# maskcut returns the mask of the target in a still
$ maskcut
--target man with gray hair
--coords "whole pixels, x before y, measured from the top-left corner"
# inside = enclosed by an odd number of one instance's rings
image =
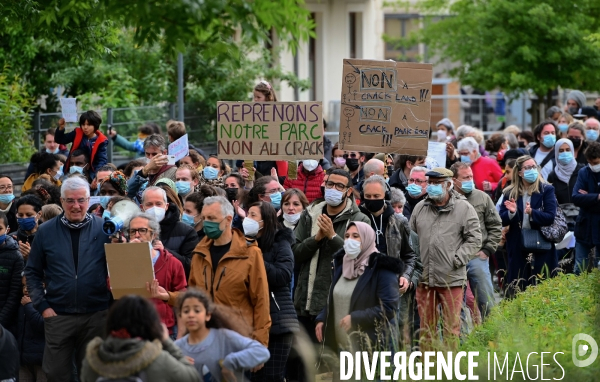
[[[134,215],[130,220],[126,222],[123,231],[129,239],[129,243],[150,243],[153,245],[152,260],[155,278],[152,282],[146,283],[146,287],[150,294],[161,319],[162,323],[164,323],[173,337],[174,329],[177,322],[172,307],[176,302],[171,298],[171,294],[185,289],[187,286],[185,274],[183,266],[180,261],[165,249],[161,244],[158,246],[161,231],[159,223],[154,216],[141,212]]]
[[[269,332],[271,326],[269,288],[262,254],[256,242],[248,242],[242,232],[232,227],[232,222],[234,215],[234,208],[226,198],[221,196],[212,196],[204,199],[204,204],[201,214],[204,224],[203,228],[206,235],[202,241],[196,246],[195,255],[192,259],[189,286],[203,289],[213,297],[215,303],[232,307],[239,315],[242,320],[253,327],[252,338],[260,342],[266,347],[268,346]],[[172,300],[176,299],[176,294],[171,294]]]
[[[196,231],[190,226],[180,221],[180,212],[177,206],[173,203],[168,203],[166,193],[162,188],[155,186],[150,186],[143,191],[141,201],[141,209],[147,214],[153,217],[159,223],[162,233],[162,242],[157,239],[155,243],[156,249],[166,249],[181,262],[185,271],[186,278],[189,277],[190,267],[194,249],[199,241]]]
[[[359,196],[362,190],[364,181],[370,177],[376,175],[383,177],[386,171],[385,164],[384,162],[378,159],[372,158],[365,163],[363,167],[364,179],[356,184],[354,188],[355,199],[360,199]]]
[[[418,203],[425,199],[426,193],[427,177],[424,175],[429,171],[427,168],[420,166],[416,166],[411,169],[409,174],[408,183],[406,190],[406,202],[404,206],[404,213],[407,219],[410,219],[412,211]]]
[[[374,175],[364,181],[361,196],[361,204],[360,209],[370,220],[370,224],[376,234],[375,244],[378,251],[402,260],[405,266],[404,273],[399,276],[399,291],[401,295],[405,295],[407,291],[414,291],[416,286],[412,281],[416,261],[419,261],[415,253],[410,246],[409,241],[410,230],[406,219],[397,217],[390,203],[391,197],[389,187],[382,176]],[[399,323],[402,328],[406,320],[406,311],[401,311]],[[408,310],[408,301],[401,301],[401,305]]]
[[[64,180],[61,189],[61,200],[63,213],[39,226],[36,237],[32,245],[25,272],[28,290],[34,306],[43,316],[45,329],[45,346],[43,362],[43,369],[48,377],[48,381],[63,381],[73,374],[73,356],[76,355],[76,367],[80,371],[88,342],[96,336],[102,336],[110,297],[110,293],[107,283],[107,268],[104,244],[110,242],[109,236],[105,235],[102,230],[103,220],[87,213],[90,197],[90,190],[88,182],[78,176]]]
[[[147,186],[154,186],[158,180],[162,178],[166,178],[171,179],[174,183],[176,180],[176,166],[168,164],[167,145],[163,136],[158,134],[152,134],[146,138],[143,144],[145,156],[147,163],[141,170],[135,172],[128,182],[128,191],[127,196],[132,199],[136,198],[141,201],[141,191],[143,191],[143,186],[147,181]]]

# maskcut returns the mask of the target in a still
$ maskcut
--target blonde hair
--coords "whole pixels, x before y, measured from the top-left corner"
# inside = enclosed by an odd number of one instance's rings
[[[63,209],[59,206],[55,204],[50,204],[42,206],[42,210],[41,219],[45,222],[59,215],[63,212]]]
[[[269,101],[278,102],[277,97],[274,89],[270,83],[266,81],[262,80],[264,81],[260,81],[254,88],[254,91],[257,91],[261,93],[265,96],[265,101]]]
[[[184,135],[186,134],[186,130],[185,125],[183,122],[174,120],[169,120],[166,124],[167,132],[168,134],[172,139],[174,141],[180,138]]]
[[[522,168],[523,163],[529,160],[536,160],[529,156],[522,156],[516,159],[515,167],[512,174],[511,185],[507,187],[503,190],[503,193],[509,193],[509,199],[517,200],[519,196],[521,196],[526,192],[528,192],[530,196],[534,193],[540,193],[540,184],[543,184],[547,182],[541,177],[541,174],[539,174],[535,182],[528,187],[526,187],[521,177],[518,173]],[[538,171],[540,170],[536,162],[536,164]]]
[[[518,126],[514,125],[510,125],[503,130],[504,133],[511,133],[516,136],[521,132],[521,130]]]

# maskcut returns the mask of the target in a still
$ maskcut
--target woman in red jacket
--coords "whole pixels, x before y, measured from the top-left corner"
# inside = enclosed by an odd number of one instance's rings
[[[298,178],[291,180],[288,175],[285,180],[283,187],[286,189],[295,188],[301,190],[306,196],[309,202],[311,203],[315,200],[323,197],[321,187],[325,174],[325,172],[319,164],[317,160],[303,160],[301,164],[298,166],[297,177]]]

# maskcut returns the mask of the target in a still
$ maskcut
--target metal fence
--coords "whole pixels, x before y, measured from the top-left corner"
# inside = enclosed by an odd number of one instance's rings
[[[160,126],[162,134],[166,137],[165,124],[169,119],[176,119],[177,111],[176,103],[165,103],[160,105],[123,108],[108,108],[104,110],[96,110],[103,118],[102,128],[107,132],[112,129],[116,130],[118,134],[130,141],[137,139],[137,127],[152,121]],[[216,137],[210,119],[203,115],[192,115],[184,117],[184,121],[188,129],[189,142],[212,153],[216,151]],[[58,126],[58,120],[62,117],[62,113],[47,113],[35,112],[32,117],[33,121],[31,132],[32,139],[37,150],[42,146],[44,130]],[[112,140],[109,140],[108,153],[108,162],[117,163],[132,159],[135,154],[115,146]]]

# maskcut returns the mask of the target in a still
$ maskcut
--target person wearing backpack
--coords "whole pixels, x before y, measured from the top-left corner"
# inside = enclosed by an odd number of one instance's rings
[[[200,382],[200,377],[195,368],[169,338],[169,332],[165,325],[161,323],[158,313],[152,302],[139,296],[131,295],[122,298],[115,302],[109,311],[106,323],[106,340],[96,336],[88,345],[80,377],[81,382],[122,382],[126,381],[145,382]]]

